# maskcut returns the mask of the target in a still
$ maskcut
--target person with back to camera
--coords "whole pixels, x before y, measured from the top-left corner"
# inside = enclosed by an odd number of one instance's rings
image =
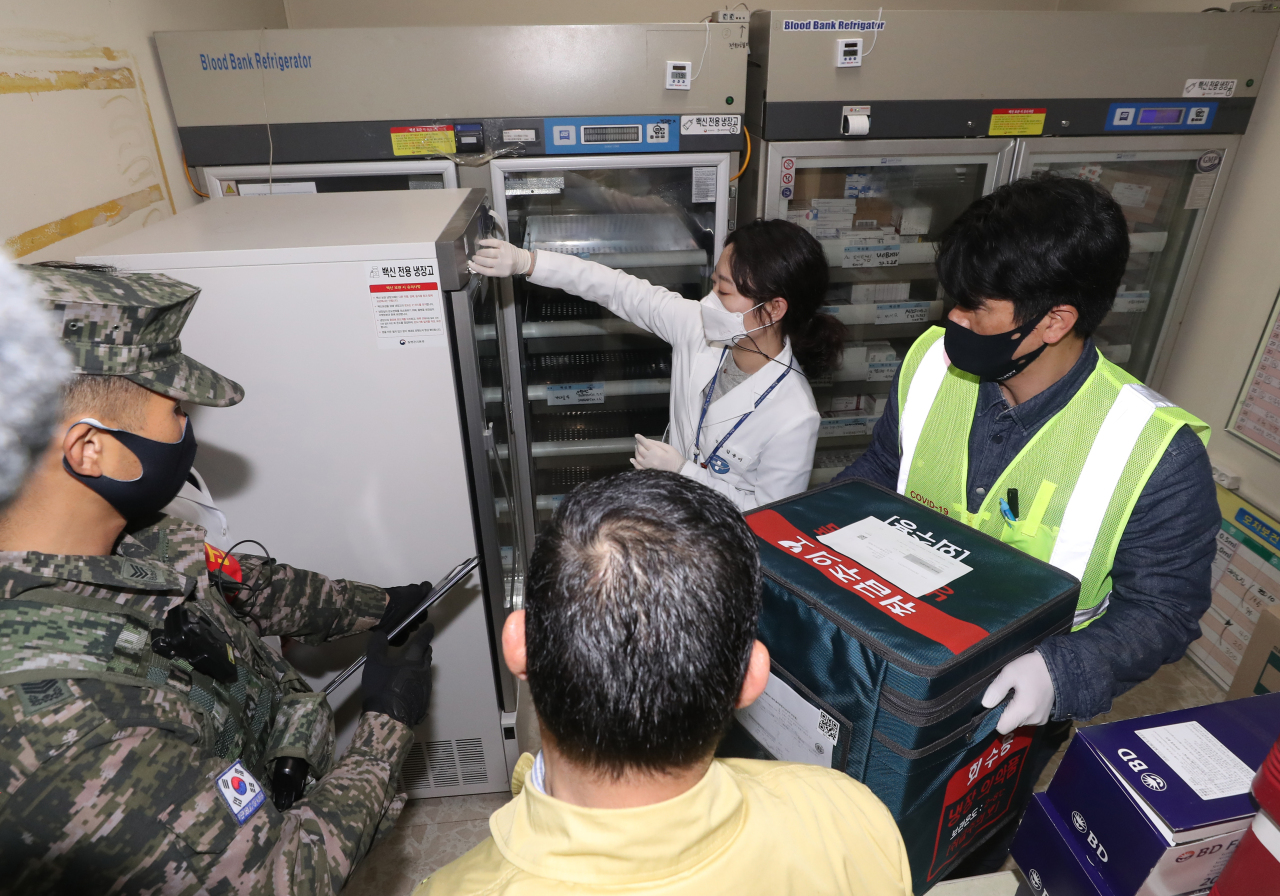
[[[702,896],[713,893],[909,896],[910,869],[901,836],[888,810],[864,785],[833,769],[805,764],[712,757],[736,710],[760,698],[771,673],[768,650],[755,638],[761,605],[762,574],[755,539],[735,507],[720,494],[667,470],[619,474],[580,486],[568,495],[538,539],[530,564],[524,608],[509,615],[502,631],[503,655],[513,674],[528,681],[542,736],[541,753],[521,756],[512,778],[513,800],[490,817],[491,837],[423,882],[413,895],[642,893],[663,896]]]
[[[527,251],[498,239],[484,239],[471,262],[474,271],[494,278],[525,274],[533,284],[560,289],[604,305],[608,310],[669,342],[673,349],[670,397],[670,444],[636,435],[635,468],[675,471],[716,489],[744,511],[804,491],[808,486],[820,420],[808,379],[821,376],[840,362],[845,329],[834,317],[819,312],[828,286],[828,266],[820,243],[800,227],[782,220],[755,221],[730,234],[713,272],[713,291],[696,304],[669,290],[603,265],[553,251]]]
[[[1178,659],[1200,634],[1199,620],[1210,603],[1210,570],[1220,518],[1207,450],[1208,426],[1151,390],[1103,356],[1091,338],[1111,308],[1129,257],[1129,237],[1123,211],[1113,198],[1089,182],[1046,175],[1013,182],[976,201],[941,235],[937,264],[940,284],[955,301],[944,328],[932,327],[910,349],[890,393],[896,397],[876,425],[870,449],[839,476],[867,478],[973,526],[1078,577],[1081,588],[1072,632],[1054,636],[1004,667],[984,693],[982,704],[994,708],[1013,692],[996,725],[1002,735],[1022,725],[1047,726],[1037,752],[1031,757],[1033,781],[1070,732],[1072,719],[1087,719],[1109,710],[1113,699]],[[994,872],[1005,860],[1020,811],[951,875]]]

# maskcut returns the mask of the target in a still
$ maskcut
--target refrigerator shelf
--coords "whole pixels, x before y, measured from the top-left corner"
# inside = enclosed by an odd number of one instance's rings
[[[527,381],[532,384],[572,383],[661,378],[669,378],[671,369],[671,352],[668,347],[655,345],[653,347],[620,349],[590,349],[573,351],[531,352],[527,359]]]
[[[604,381],[604,394],[605,398],[625,396],[668,393],[670,389],[670,379],[639,379],[635,380]],[[526,390],[528,401],[546,401],[548,385],[530,385]],[[486,403],[495,403],[502,401],[502,390],[499,386],[484,389],[484,399]]]
[[[935,243],[930,242],[902,243],[897,265],[888,267],[895,267],[916,264],[933,264],[935,257]],[[842,268],[846,241],[842,239],[820,240],[829,264],[833,267]],[[855,269],[850,270],[872,270],[868,268]],[[870,236],[875,232],[868,232]]]
[[[829,271],[829,279],[832,284],[843,283],[865,283],[922,280],[936,280],[937,276],[934,263],[930,262],[905,264],[876,268],[865,267],[857,268],[847,268],[832,266]]]
[[[707,252],[699,246],[682,218],[674,214],[566,214],[562,215],[531,215],[527,217],[525,249],[543,249],[590,259],[615,268],[637,266],[653,267],[707,263]]]
[[[829,264],[833,267],[854,272],[891,271],[911,265],[927,265],[931,267],[935,261],[936,244],[932,242],[907,243],[901,244],[897,265],[892,265],[882,268],[857,268],[843,269],[843,262],[845,239],[820,240]],[[1130,254],[1158,252],[1164,250],[1169,234],[1164,231],[1156,232],[1139,232],[1130,234]]]
[[[563,493],[558,495],[538,495],[535,500],[535,506],[538,511],[554,511],[564,499]],[[509,505],[505,498],[498,498],[494,500],[495,510],[499,515],[507,514]]]
[[[944,304],[942,300],[918,302],[908,300],[904,302],[872,304],[844,304],[824,306],[823,310],[832,315],[845,324],[871,326],[886,326],[904,323],[923,323],[941,319]],[[908,314],[922,319],[903,321]]]
[[[621,319],[601,319],[595,320],[528,322],[521,324],[521,335],[526,338],[595,337],[610,335],[652,335],[649,331]],[[492,325],[481,325],[476,327],[477,339],[483,341],[490,341],[496,339],[496,327]]]
[[[601,319],[595,320],[528,322],[521,324],[521,335],[525,338],[594,337],[610,335],[653,335],[648,331],[622,319]],[[481,340],[492,340],[496,338],[496,329],[494,325],[482,325],[477,327],[477,338]]]
[[[635,447],[635,437],[595,439],[555,442],[532,442],[532,457],[560,457],[605,454],[633,454]],[[656,434],[652,438],[660,438],[662,434]]]

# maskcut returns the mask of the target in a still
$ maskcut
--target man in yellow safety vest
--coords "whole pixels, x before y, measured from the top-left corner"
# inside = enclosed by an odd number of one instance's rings
[[[1112,699],[1177,659],[1200,633],[1198,621],[1210,602],[1209,580],[1219,516],[1207,451],[1208,427],[1102,356],[1092,336],[1106,321],[1129,260],[1128,225],[1117,201],[1088,181],[1041,175],[1011,183],[976,201],[944,232],[939,243],[937,278],[955,304],[942,327],[932,327],[914,343],[904,360],[868,452],[839,475],[875,481],[1069,572],[1082,581],[1074,628],[1006,665],[985,692],[983,704],[992,708],[1014,692],[997,725],[1002,734],[1022,725],[1047,725],[1036,773],[1068,735],[1072,719],[1087,719],[1110,709]],[[1008,824],[953,877],[998,869],[1016,824]]]

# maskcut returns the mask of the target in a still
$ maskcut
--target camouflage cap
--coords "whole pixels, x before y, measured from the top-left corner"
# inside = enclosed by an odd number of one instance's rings
[[[182,353],[179,336],[201,289],[160,274],[122,272],[106,268],[49,265],[21,266],[41,291],[43,303],[53,311],[64,343],[70,348],[77,374],[121,376],[161,394],[202,405],[221,407],[235,405],[245,396],[242,386]]]

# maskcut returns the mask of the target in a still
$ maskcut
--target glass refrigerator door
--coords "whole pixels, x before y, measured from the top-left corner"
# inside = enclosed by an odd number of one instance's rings
[[[502,626],[509,611],[522,607],[524,566],[524,547],[510,450],[511,412],[502,344],[504,335],[496,325],[500,314],[496,284],[474,275],[464,291],[450,293],[450,311],[459,377],[459,400],[463,409],[473,486],[473,505],[483,564],[481,572],[491,604],[489,615],[495,644],[500,643]],[[499,661],[498,681],[507,711],[515,710],[515,683]]]
[[[1130,258],[1112,310],[1093,337],[1103,355],[1141,380],[1157,387],[1164,368],[1163,350],[1171,344],[1208,235],[1208,228],[1240,138],[1233,136],[1193,136],[1093,138],[1034,138],[1021,141],[1015,163],[1015,177],[1024,177],[1043,171],[1094,181],[1113,196],[1123,209],[1130,234]]]
[[[765,215],[770,218],[786,218],[805,228],[822,243],[830,268],[830,287],[826,310],[847,325],[843,367],[810,383],[822,417],[811,485],[826,482],[866,450],[872,429],[889,397],[890,384],[911,343],[948,311],[936,278],[934,244],[939,234],[973,201],[1007,180],[1015,145],[1013,140],[968,139],[905,141],[824,141],[769,144],[765,168]]]
[[[204,168],[203,177],[210,198],[226,198],[283,193],[350,192],[456,188],[458,184],[456,168],[453,162],[446,160],[425,161],[364,162],[234,166]]]
[[[526,413],[515,415],[529,449],[516,460],[528,465],[523,477],[534,500],[526,510],[530,539],[568,491],[580,483],[630,469],[635,433],[662,439],[668,423],[671,350],[667,343],[587,300],[516,278],[503,282],[511,297],[512,359],[526,398]],[[541,252],[563,252],[623,270],[696,301],[709,292],[710,273],[726,234],[730,153],[494,160],[491,164],[496,213],[512,243]]]

